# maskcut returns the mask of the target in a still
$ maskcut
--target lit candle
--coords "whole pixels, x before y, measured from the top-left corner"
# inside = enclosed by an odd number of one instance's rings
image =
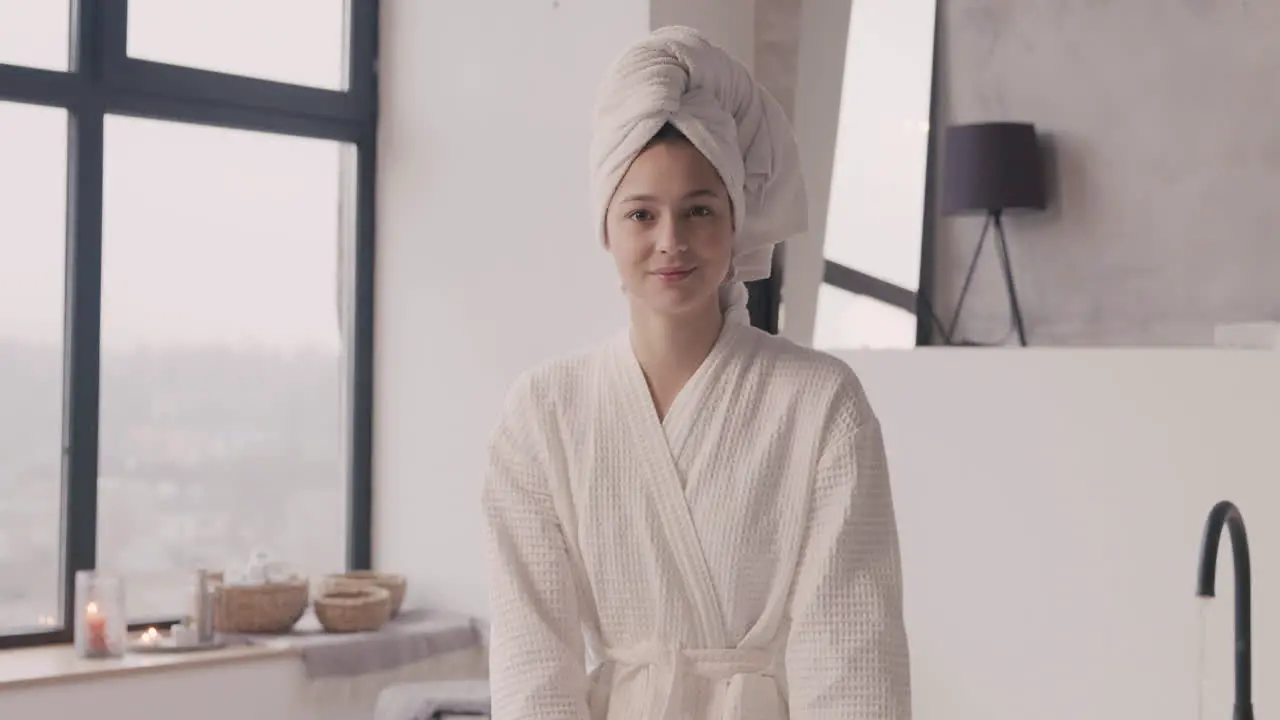
[[[153,645],[158,642],[160,635],[158,631],[155,627],[149,627],[139,636],[139,642],[145,645]]]
[[[97,603],[91,602],[86,605],[85,624],[89,650],[96,654],[106,654],[108,650],[106,631],[106,618],[99,610]]]

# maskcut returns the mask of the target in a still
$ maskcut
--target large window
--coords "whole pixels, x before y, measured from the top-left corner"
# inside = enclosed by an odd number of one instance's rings
[[[189,573],[198,568],[222,569],[260,550],[307,573],[369,566],[374,141],[376,108],[377,0],[0,0],[0,647],[67,641],[74,574],[95,567],[125,577],[131,618],[137,624],[176,619],[186,608]]]

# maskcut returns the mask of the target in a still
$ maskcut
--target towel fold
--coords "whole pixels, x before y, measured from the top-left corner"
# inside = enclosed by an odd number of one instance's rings
[[[780,104],[754,80],[746,67],[692,28],[671,25],[657,30],[625,52],[610,70],[595,107],[591,159],[596,231],[603,237],[607,207],[632,161],[667,122],[684,134],[718,171],[733,205],[735,234],[731,276],[720,294],[730,317],[746,323],[746,291],[743,282],[767,278],[771,274],[773,246],[808,230],[807,201],[794,132]]]

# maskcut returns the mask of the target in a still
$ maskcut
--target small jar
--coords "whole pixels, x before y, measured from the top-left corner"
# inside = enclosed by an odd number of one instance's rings
[[[191,647],[200,644],[196,628],[186,622],[175,625],[170,628],[170,636],[172,644],[176,647]]]
[[[120,657],[124,654],[127,630],[124,584],[120,578],[90,570],[76,572],[75,607],[73,631],[75,648],[79,656],[85,658],[111,658]]]

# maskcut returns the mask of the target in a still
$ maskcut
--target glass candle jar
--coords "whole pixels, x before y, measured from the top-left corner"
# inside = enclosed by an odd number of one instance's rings
[[[74,643],[78,656],[86,658],[110,658],[123,656],[125,648],[127,625],[124,586],[120,578],[87,570],[76,572],[74,632]]]

